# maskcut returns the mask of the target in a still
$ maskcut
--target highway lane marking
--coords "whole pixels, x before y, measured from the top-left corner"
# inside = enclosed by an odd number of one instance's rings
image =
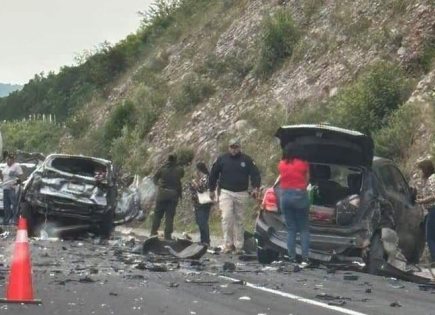
[[[258,290],[274,294],[279,296],[284,297],[304,303],[324,308],[345,314],[354,315],[367,315],[367,314],[336,306],[329,305],[325,303],[305,298],[292,294],[281,291],[268,288],[244,281],[244,284],[248,287]],[[213,273],[209,273],[220,278],[234,282],[243,281],[243,280],[233,278],[226,276],[218,275]]]

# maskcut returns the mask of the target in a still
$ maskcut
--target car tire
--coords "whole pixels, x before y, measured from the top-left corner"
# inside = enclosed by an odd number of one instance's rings
[[[265,249],[257,247],[257,258],[259,263],[264,264],[269,264],[278,259],[279,255],[280,254],[276,251],[269,249]]]
[[[384,264],[386,260],[385,256],[385,252],[381,238],[380,234],[375,234],[372,238],[370,248],[369,255],[368,253],[367,269],[368,273],[375,275],[379,275],[381,270],[382,265]]]
[[[103,218],[99,225],[99,233],[101,237],[106,239],[110,238],[114,228],[114,216],[113,211],[109,211]]]

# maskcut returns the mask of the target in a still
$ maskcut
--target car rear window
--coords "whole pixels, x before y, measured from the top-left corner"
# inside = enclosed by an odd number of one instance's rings
[[[105,165],[93,160],[73,157],[59,157],[52,160],[50,166],[58,170],[65,172],[79,175],[89,177],[93,177],[99,172],[106,172],[107,168]]]

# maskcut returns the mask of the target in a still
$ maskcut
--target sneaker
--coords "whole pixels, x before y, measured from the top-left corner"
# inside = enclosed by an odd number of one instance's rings
[[[305,260],[304,258],[300,264],[301,268],[304,268],[310,265],[312,263],[308,260],[310,259],[305,258]]]
[[[289,256],[285,255],[284,257],[283,255],[283,260],[286,262],[293,264],[297,264],[298,263],[296,258],[295,257],[291,257],[291,259]]]

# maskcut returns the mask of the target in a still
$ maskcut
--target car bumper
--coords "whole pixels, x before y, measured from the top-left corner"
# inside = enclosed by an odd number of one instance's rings
[[[54,200],[50,199],[42,201],[38,199],[36,200],[32,200],[31,204],[33,212],[49,217],[76,219],[78,220],[96,223],[101,222],[110,211],[109,207],[91,206],[85,204],[74,202],[59,202],[59,200]]]
[[[312,233],[311,231],[310,240],[311,247],[309,253],[309,258],[315,260],[325,262],[354,262],[358,265],[363,266],[364,262],[360,256],[350,256],[343,254],[344,251],[348,251],[354,249],[358,252],[362,247],[358,235],[341,236],[321,234]],[[287,241],[281,237],[279,237],[273,228],[269,226],[259,217],[256,224],[256,231],[255,236],[257,240],[259,248],[270,249],[281,253],[282,254],[287,254]],[[296,254],[301,255],[301,249],[298,243],[296,249]],[[328,248],[328,250],[321,250],[318,248]],[[339,249],[338,253],[335,249]]]

